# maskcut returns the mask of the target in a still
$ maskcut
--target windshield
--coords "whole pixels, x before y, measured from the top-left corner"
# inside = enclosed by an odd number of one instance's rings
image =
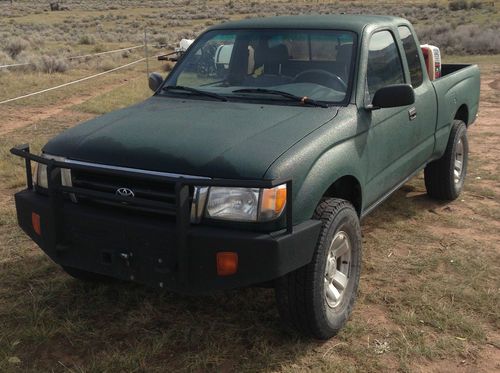
[[[168,77],[165,86],[182,86],[213,93],[229,98],[245,100],[265,100],[284,101],[287,97],[270,91],[280,91],[288,94],[313,100],[331,103],[341,103],[348,99],[347,95],[350,91],[352,69],[356,40],[354,32],[331,30],[266,30],[213,30],[202,35],[189,50]],[[175,90],[168,90],[168,94],[182,94]]]

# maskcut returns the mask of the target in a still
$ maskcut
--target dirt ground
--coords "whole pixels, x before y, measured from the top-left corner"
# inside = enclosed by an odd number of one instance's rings
[[[5,168],[0,185],[0,371],[161,371],[165,369],[195,371],[347,371],[478,372],[500,372],[500,207],[499,203],[500,191],[500,65],[482,64],[481,103],[479,117],[469,131],[470,161],[465,191],[458,200],[444,205],[426,198],[422,175],[409,182],[363,222],[364,261],[359,300],[351,319],[340,335],[325,343],[311,342],[281,328],[271,290],[247,289],[213,296],[202,300],[166,294],[125,284],[87,287],[69,278],[42,254],[16,226],[12,195],[21,185],[7,181]],[[65,128],[93,116],[72,108],[90,98],[75,96],[45,108],[3,107],[0,122],[1,166],[6,168],[11,159],[6,150],[19,142],[41,141]],[[16,166],[14,173],[21,178],[22,168]],[[107,93],[96,89],[94,97]]]
[[[434,236],[442,238],[441,246],[448,248],[444,242],[448,241],[456,247],[471,240],[475,241],[482,250],[488,250],[495,264],[493,268],[495,272],[491,274],[497,284],[491,291],[498,295],[500,283],[500,268],[498,267],[500,255],[500,207],[498,199],[500,195],[500,127],[499,123],[500,113],[500,65],[482,65],[481,99],[480,110],[476,122],[469,130],[470,159],[467,185],[464,192],[458,200],[448,204],[441,205],[428,199],[425,195],[422,174],[399,191],[405,193],[407,198],[413,199],[429,212],[438,216],[447,215],[456,222],[463,221],[455,227],[439,223],[426,225],[422,228]],[[415,371],[428,372],[500,372],[500,332],[498,328],[493,328],[487,332],[485,346],[479,350],[472,360],[465,353],[462,360],[453,362],[448,359],[430,362],[423,362],[414,366]],[[374,319],[377,324],[387,325],[391,328],[391,323],[383,312],[374,312],[373,307],[365,307],[365,318]],[[365,236],[372,237],[376,235],[378,222],[372,215],[364,223]],[[497,300],[494,304],[496,308],[492,310],[497,320],[500,315],[500,305]],[[389,252],[394,255],[405,255],[404,250],[413,248],[398,249]],[[473,276],[473,273],[464,273],[466,277]],[[410,224],[417,222],[409,220]]]

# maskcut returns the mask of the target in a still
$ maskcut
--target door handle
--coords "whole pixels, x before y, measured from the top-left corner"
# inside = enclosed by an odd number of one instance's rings
[[[417,115],[417,111],[415,107],[413,107],[408,110],[409,120],[411,121],[415,119],[416,119]]]

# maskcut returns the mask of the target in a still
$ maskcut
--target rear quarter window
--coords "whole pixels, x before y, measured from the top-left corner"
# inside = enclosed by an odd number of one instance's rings
[[[401,26],[397,28],[401,39],[409,68],[412,86],[415,88],[421,85],[423,81],[423,73],[419,56],[416,42],[410,30],[407,26]]]

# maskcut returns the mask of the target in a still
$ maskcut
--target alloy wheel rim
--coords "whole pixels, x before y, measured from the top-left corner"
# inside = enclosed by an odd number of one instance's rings
[[[454,183],[457,184],[461,181],[461,179],[463,171],[464,153],[464,147],[462,139],[459,139],[456,145],[455,155],[454,166]]]
[[[341,302],[344,297],[349,281],[349,273],[351,261],[351,244],[347,233],[343,231],[339,231],[335,235],[329,248],[326,261],[324,279],[324,283],[325,303],[331,308],[337,307]]]

